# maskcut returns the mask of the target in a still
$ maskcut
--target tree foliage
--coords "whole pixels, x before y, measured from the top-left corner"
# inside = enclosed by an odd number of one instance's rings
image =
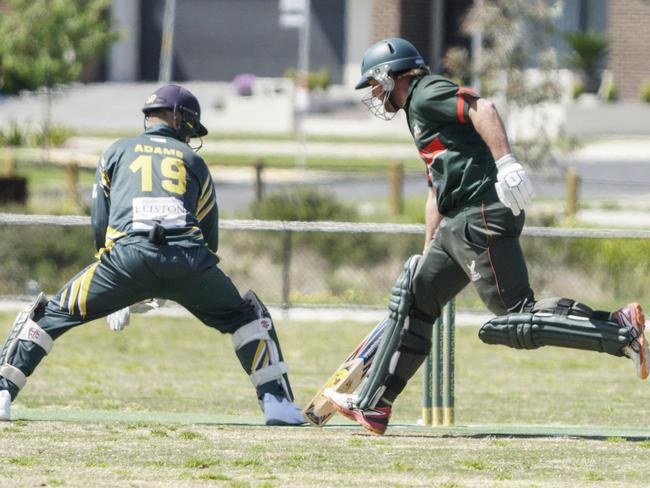
[[[463,48],[452,48],[446,55],[446,64],[451,74],[467,82],[468,78],[480,81],[482,93],[498,101],[505,120],[513,111],[558,100],[561,94],[559,81],[557,77],[557,52],[552,46],[555,22],[561,11],[561,3],[544,0],[486,0],[474,4],[465,16],[462,26],[463,32],[469,36],[480,33],[482,40],[479,52],[471,60],[469,51]],[[521,141],[520,150],[531,165],[539,165],[547,153],[548,137],[543,132],[545,127],[541,124],[540,131],[534,144],[529,141]]]
[[[117,39],[117,34],[111,30],[111,21],[106,12],[111,0],[7,0],[8,9],[0,18],[0,91],[7,93],[16,93],[21,90],[32,90],[42,86],[50,87],[60,84],[66,84],[79,78],[85,65],[90,61],[102,55],[110,43]]]

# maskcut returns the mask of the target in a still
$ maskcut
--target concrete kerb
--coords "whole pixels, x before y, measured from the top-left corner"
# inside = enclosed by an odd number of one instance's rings
[[[347,321],[363,325],[377,323],[385,317],[386,311],[382,308],[331,306],[320,307],[316,306],[310,307],[300,306],[285,308],[278,306],[269,306],[269,310],[276,322],[288,321],[324,323]],[[456,311],[456,326],[480,326],[494,316],[488,313],[472,311]],[[179,305],[168,302],[163,307],[146,313],[145,317],[190,317],[189,313]],[[25,309],[30,303],[30,299],[26,297],[8,298],[0,299],[0,312],[17,313]]]
[[[584,163],[595,163],[617,161],[622,163],[629,162],[647,162],[650,166],[650,137],[646,136],[630,136],[624,137],[620,136],[618,137],[604,137],[584,142],[582,146],[563,155],[563,159]]]

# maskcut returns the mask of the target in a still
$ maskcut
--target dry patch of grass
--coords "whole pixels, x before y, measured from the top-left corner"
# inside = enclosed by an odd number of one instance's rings
[[[193,486],[203,482],[223,483],[227,486],[580,486],[587,486],[596,481],[603,482],[603,486],[627,486],[650,479],[650,465],[637,462],[648,455],[648,447],[638,442],[622,442],[612,446],[609,442],[579,439],[507,439],[454,437],[447,438],[432,434],[395,434],[382,438],[372,437],[350,429],[277,428],[229,426],[200,426],[75,424],[54,422],[30,422],[0,429],[0,440],[10,456],[1,461],[0,484],[18,486]]]
[[[642,485],[650,479],[650,465],[641,461],[650,453],[650,441],[634,442],[618,436],[607,439],[443,436],[426,430],[412,431],[395,428],[382,438],[366,435],[359,429],[270,428],[250,426],[144,422],[81,423],[41,421],[21,421],[0,425],[0,438],[5,454],[0,462],[0,486],[326,486],[440,486],[444,487],[489,486],[617,486]],[[141,315],[122,333],[111,333],[103,322],[90,323],[61,337],[16,401],[16,407],[115,411],[164,412],[262,417],[249,381],[239,366],[228,339],[189,317],[171,318]],[[550,348],[533,351],[518,351],[481,344],[474,327],[457,328],[456,416],[458,424],[542,424],[632,426],[650,414],[644,385],[634,378],[632,362],[600,354]],[[276,319],[298,403],[305,404],[329,374],[372,325],[288,323]],[[422,380],[420,372],[395,404],[395,424],[415,424],[421,410]],[[5,333],[14,317],[0,315]]]

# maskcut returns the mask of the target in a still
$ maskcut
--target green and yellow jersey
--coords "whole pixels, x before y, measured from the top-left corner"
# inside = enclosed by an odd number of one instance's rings
[[[97,249],[111,248],[117,240],[146,237],[156,224],[164,228],[168,244],[188,246],[205,245],[215,254],[218,247],[218,211],[214,186],[207,165],[187,144],[179,140],[175,131],[166,125],[158,125],[148,129],[139,136],[118,140],[106,150],[100,159],[93,188],[92,226]]]
[[[460,87],[451,81],[439,75],[428,75],[411,79],[405,109],[408,123],[419,153],[425,164],[428,185],[436,190],[438,209],[444,215],[454,209],[482,201],[488,203],[494,202],[498,200],[494,187],[497,172],[494,160],[487,146],[475,129],[469,118],[469,98],[480,98],[477,93],[468,88]]]

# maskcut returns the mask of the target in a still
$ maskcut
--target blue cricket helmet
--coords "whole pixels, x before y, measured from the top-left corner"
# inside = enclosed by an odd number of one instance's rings
[[[188,90],[178,85],[170,84],[159,88],[147,98],[141,111],[146,115],[150,112],[156,109],[168,109],[181,114],[182,122],[181,135],[188,135],[191,137],[202,137],[208,134],[207,128],[200,123],[201,109],[197,98]]]

